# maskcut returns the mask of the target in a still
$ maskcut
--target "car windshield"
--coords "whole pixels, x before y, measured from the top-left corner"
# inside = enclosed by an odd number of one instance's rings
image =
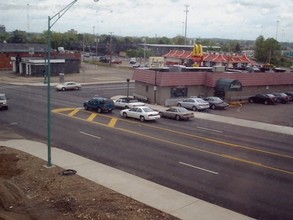
[[[110,99],[104,99],[104,103],[108,104],[112,104],[110,103],[114,102]]]
[[[212,99],[215,101],[224,101],[218,97],[213,97]]]
[[[198,98],[195,100],[200,103],[206,103],[206,101],[202,100],[204,99]]]
[[[0,95],[0,100],[5,100],[5,96],[4,95]]]
[[[131,103],[140,102],[138,100],[132,99],[127,102]]]
[[[188,112],[188,110],[184,108],[180,107],[179,109],[178,107],[178,112]]]
[[[153,112],[155,110],[150,109],[152,108],[146,107],[144,108],[142,108],[144,112]]]

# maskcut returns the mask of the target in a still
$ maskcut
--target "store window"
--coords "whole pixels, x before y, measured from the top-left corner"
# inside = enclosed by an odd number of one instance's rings
[[[187,97],[187,93],[188,91],[187,87],[174,87],[176,88],[171,88],[170,93],[171,91],[171,98],[183,97]]]

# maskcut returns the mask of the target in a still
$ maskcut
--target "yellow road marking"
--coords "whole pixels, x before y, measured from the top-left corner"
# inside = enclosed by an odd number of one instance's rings
[[[108,126],[113,128],[114,126],[115,128],[116,122],[119,120],[116,118],[112,118],[110,122],[109,121]]]
[[[92,113],[86,120],[87,121],[92,122],[95,118],[97,115],[96,113]]]
[[[293,156],[282,154],[277,153],[269,151],[259,149],[250,147],[244,146],[237,144],[227,142],[219,140],[209,138],[192,134],[184,133],[185,132],[176,131],[169,129],[147,124],[142,124],[142,126],[150,127],[166,131],[178,134],[195,138],[207,141],[216,143],[221,144],[225,146],[233,147],[238,148],[244,149],[256,152],[282,157],[293,159]],[[128,120],[120,119],[121,120],[127,121]],[[134,121],[133,121],[132,123],[138,123]]]
[[[67,115],[72,116],[74,116],[78,111],[79,113],[79,109],[75,109]]]
[[[95,124],[107,127],[110,127],[114,129],[129,133],[134,134],[151,139],[170,144],[186,148],[194,151],[198,151],[216,156],[217,156],[228,159],[237,161],[243,163],[249,164],[255,166],[272,170],[288,174],[293,175],[292,171],[285,170],[273,167],[264,165],[260,163],[255,162],[232,156],[226,155],[221,154],[206,150],[174,142],[159,138],[158,138],[143,134],[133,131],[121,128],[114,127],[118,118],[112,118],[109,124],[104,124],[99,122],[91,121],[91,117],[95,118],[97,115],[96,113],[92,113],[88,118],[86,121],[90,121]],[[151,126],[148,127],[152,127],[177,133],[182,134],[189,136],[193,136],[204,140],[211,141],[224,144],[224,143],[229,144],[229,143],[223,141],[219,141],[203,137],[190,134],[186,134],[182,132],[179,132],[168,129],[158,127],[149,125]],[[286,157],[293,158],[293,157],[266,151],[259,150],[255,150],[262,152],[275,155]],[[63,114],[57,111],[55,113],[65,116],[68,116],[65,114]],[[242,146],[238,145],[230,144],[230,146],[240,147]],[[85,121],[85,120],[85,119],[74,117],[75,118],[79,120]],[[246,147],[242,147],[245,148],[251,149],[247,147]],[[110,126],[112,123],[113,127]],[[116,119],[112,121],[112,119]],[[251,150],[253,150],[252,147]]]
[[[234,160],[239,161],[245,163],[251,164],[257,166],[262,166],[262,164],[260,163],[255,162],[243,159],[228,155],[222,155],[223,157]]]
[[[52,110],[52,112],[57,113],[63,112],[66,111],[74,110],[76,108],[60,108]]]

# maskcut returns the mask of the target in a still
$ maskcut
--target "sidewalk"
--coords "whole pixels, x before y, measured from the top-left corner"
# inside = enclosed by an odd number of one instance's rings
[[[54,165],[67,169],[72,169],[76,170],[78,175],[90,180],[131,198],[169,214],[184,220],[192,220],[196,219],[205,220],[223,219],[228,220],[244,220],[253,219],[243,215],[204,201],[176,191],[119,170],[102,164],[85,158],[75,154],[65,151],[61,149],[52,147],[51,151]],[[46,161],[47,157],[47,145],[37,142],[26,140],[9,140],[7,141],[0,141],[0,146],[5,146],[19,150],[40,158]]]

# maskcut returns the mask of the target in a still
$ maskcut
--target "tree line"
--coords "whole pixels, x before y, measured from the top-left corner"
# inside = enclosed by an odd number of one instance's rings
[[[179,35],[172,38],[164,37],[134,37],[126,36],[124,37],[106,34],[97,36],[92,34],[87,33],[81,34],[74,31],[69,31],[64,33],[56,32],[51,32],[51,48],[56,49],[63,46],[65,50],[72,50],[81,51],[97,55],[106,55],[111,52],[114,55],[119,55],[120,52],[125,52],[128,57],[147,57],[157,55],[156,51],[149,49],[145,50],[143,46],[144,43],[153,44],[160,44],[183,45],[186,39],[183,36]],[[228,53],[240,53],[244,50],[254,50],[254,58],[256,62],[263,63],[269,63],[276,66],[288,66],[292,65],[292,61],[281,54],[282,45],[278,41],[273,38],[266,39],[262,36],[259,36],[255,41],[243,40],[239,40],[219,39],[215,38],[211,39],[189,39],[188,41],[190,45],[197,43],[207,46],[220,46],[220,51]],[[1,42],[14,43],[28,43],[47,44],[47,40],[48,32],[46,31],[39,33],[28,33],[24,31],[16,30],[10,33],[6,32],[0,34],[0,38]]]

